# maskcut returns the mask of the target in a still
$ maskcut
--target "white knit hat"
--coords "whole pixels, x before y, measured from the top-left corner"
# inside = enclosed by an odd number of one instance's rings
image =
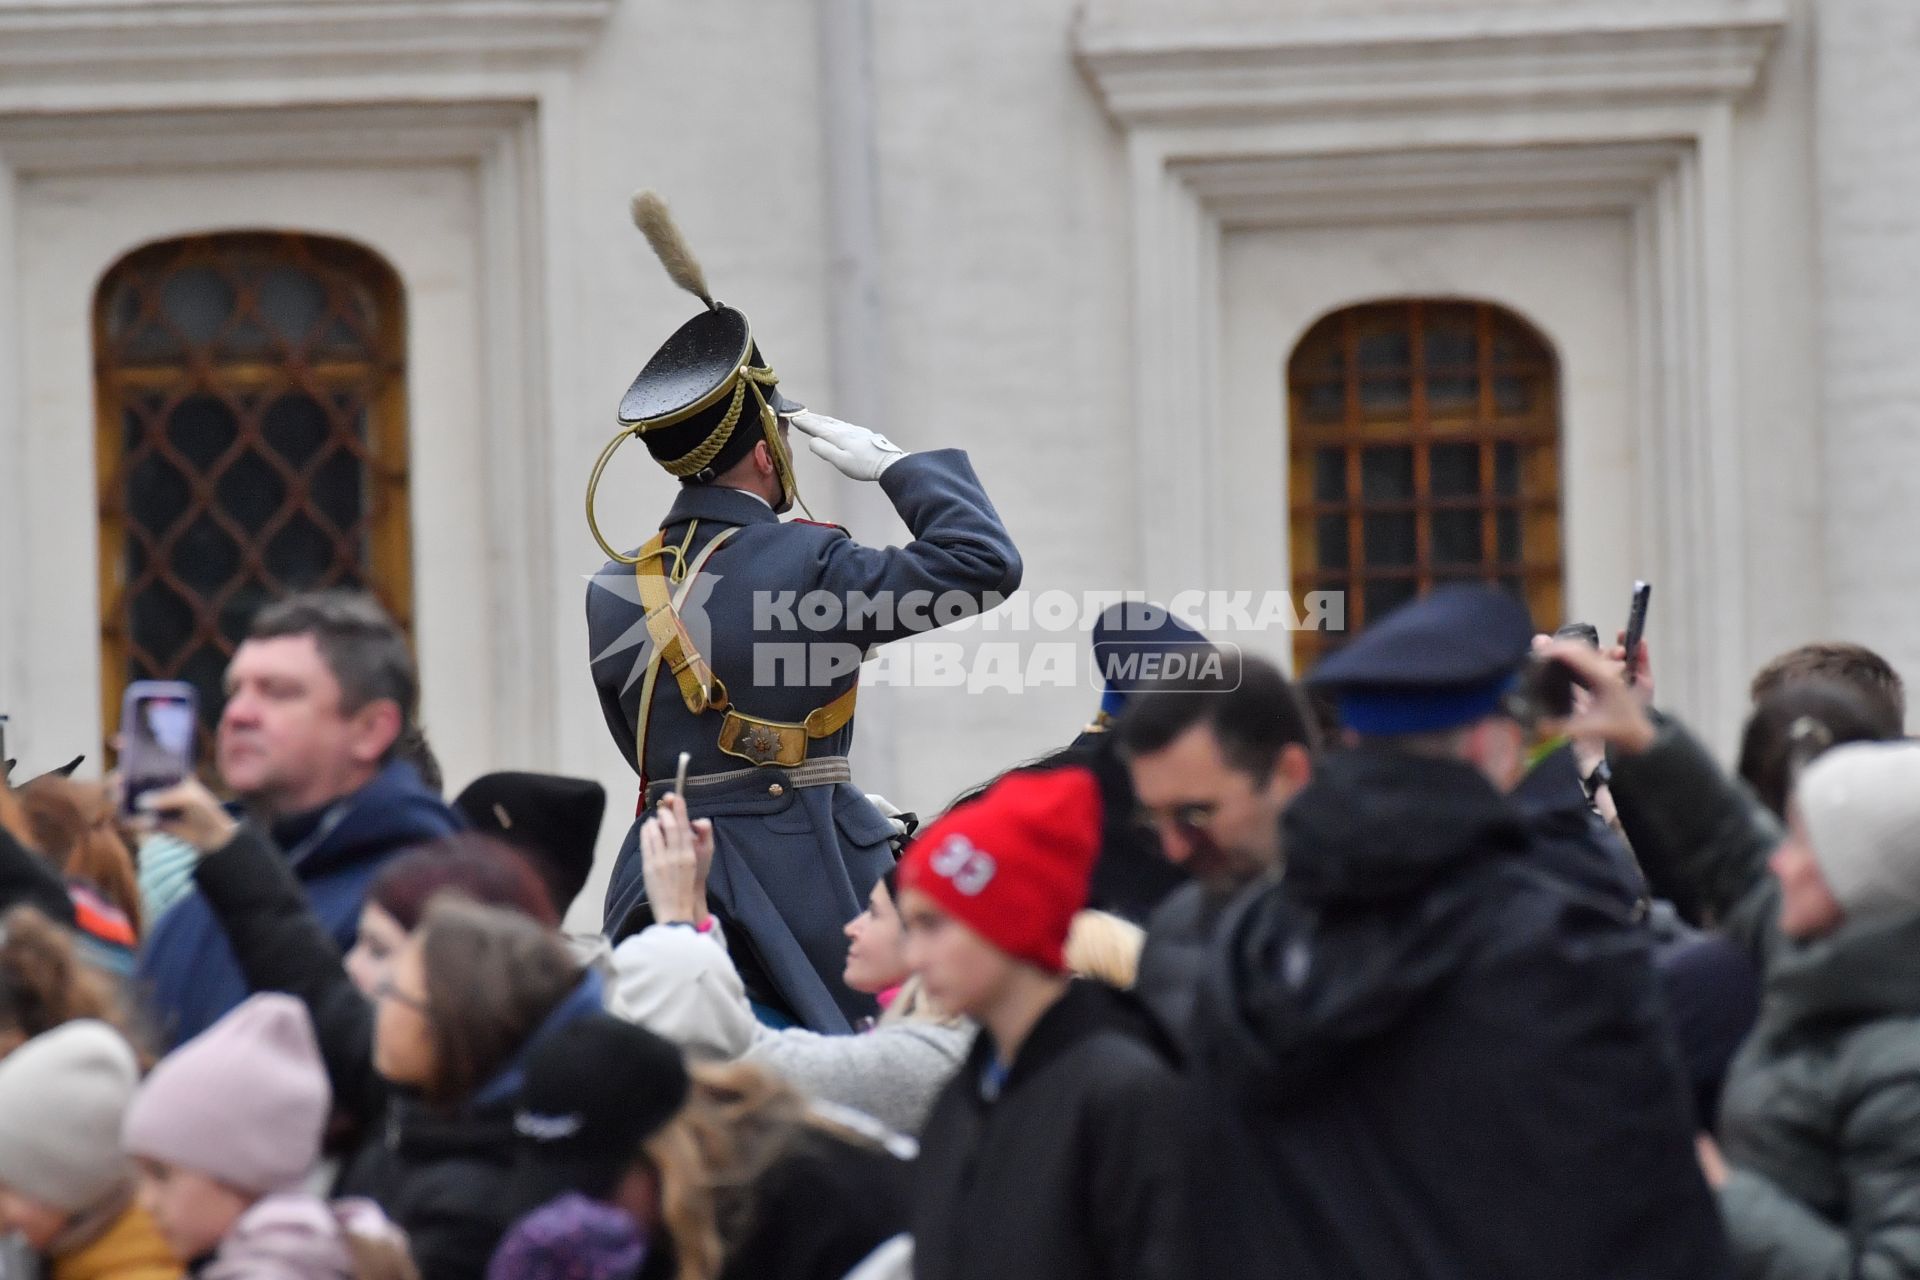
[[[133,1171],[120,1143],[122,1119],[139,1079],[135,1055],[123,1038],[102,1021],[83,1020],[66,1023],[29,1040],[0,1061],[0,1185],[70,1216],[98,1208],[131,1183]]]
[[[1817,862],[1835,899],[1847,916],[1882,914],[1892,911],[1920,909],[1920,742],[1850,742],[1818,756],[1800,776],[1794,794]]]

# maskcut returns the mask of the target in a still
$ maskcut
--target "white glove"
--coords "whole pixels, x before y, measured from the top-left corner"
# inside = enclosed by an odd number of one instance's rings
[[[801,411],[790,418],[793,427],[808,437],[810,450],[849,478],[862,481],[877,481],[888,467],[907,455],[884,436],[865,428],[810,411]]]

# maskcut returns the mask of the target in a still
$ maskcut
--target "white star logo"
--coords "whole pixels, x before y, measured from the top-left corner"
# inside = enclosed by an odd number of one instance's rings
[[[620,635],[591,657],[591,665],[597,667],[605,661],[629,650],[634,650],[632,663],[621,689],[622,696],[642,681],[652,654],[652,645],[636,574],[630,567],[607,566],[598,572],[584,576],[589,582],[589,598],[594,590],[607,591],[632,608],[633,621]],[[706,606],[723,575],[702,571],[677,610],[695,650],[710,657],[711,623]]]

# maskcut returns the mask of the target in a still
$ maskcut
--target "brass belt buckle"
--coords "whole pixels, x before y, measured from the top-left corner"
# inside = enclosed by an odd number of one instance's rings
[[[729,710],[724,717],[718,740],[719,749],[726,754],[746,760],[755,765],[776,765],[790,768],[801,764],[806,757],[807,740],[803,726],[763,720]]]

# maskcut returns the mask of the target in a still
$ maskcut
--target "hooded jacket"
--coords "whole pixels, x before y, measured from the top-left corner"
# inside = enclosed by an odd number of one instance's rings
[[[986,1082],[995,1053],[989,1034],[981,1031],[967,1060],[939,1097],[922,1136],[913,1219],[917,1280],[1001,1280],[1005,1277],[1046,1277],[1050,1280],[1139,1280],[1188,1274],[1179,1255],[1179,1167],[1175,1159],[1174,1054],[1144,1009],[1129,996],[1092,981],[1075,981],[1034,1026],[997,1089]]]
[[[1725,1243],[1695,1156],[1688,1104],[1665,1028],[1645,939],[1618,898],[1570,884],[1536,863],[1524,821],[1470,765],[1367,748],[1328,757],[1285,815],[1286,879],[1237,903],[1221,927],[1194,1018],[1192,1203],[1202,1275],[1235,1276],[1255,1257],[1267,1274],[1353,1280],[1724,1277]]]
[[[306,893],[311,906],[342,952],[352,945],[366,892],[374,876],[389,858],[456,830],[462,825],[454,812],[420,782],[411,764],[395,760],[364,787],[318,813],[276,824],[274,835]],[[162,916],[143,943],[137,975],[148,989],[149,1009],[170,1046],[177,1046],[210,1026],[249,995],[249,987],[223,929],[205,899],[197,894],[183,899]]]
[[[1705,749],[1678,724],[1668,721],[1647,753],[1620,759],[1615,786],[1627,794],[1673,860],[1662,870],[1684,884],[1765,967],[1759,1022],[1732,1064],[1721,1103],[1719,1137],[1730,1173],[1719,1199],[1742,1280],[1906,1280],[1920,1276],[1920,913],[1904,911],[1851,920],[1815,940],[1790,940],[1779,931],[1780,890],[1766,865],[1783,832],[1756,799],[1722,773]]]
[[[815,1098],[862,1111],[902,1134],[918,1134],[938,1093],[970,1049],[975,1029],[967,1021],[884,1020],[870,1030],[854,1034],[825,1034],[798,1027],[772,1028],[756,1018],[718,928],[705,935],[686,928],[655,924],[625,940],[611,952],[612,983],[608,1010],[677,1043],[690,1054],[745,1061],[771,1070]]]

